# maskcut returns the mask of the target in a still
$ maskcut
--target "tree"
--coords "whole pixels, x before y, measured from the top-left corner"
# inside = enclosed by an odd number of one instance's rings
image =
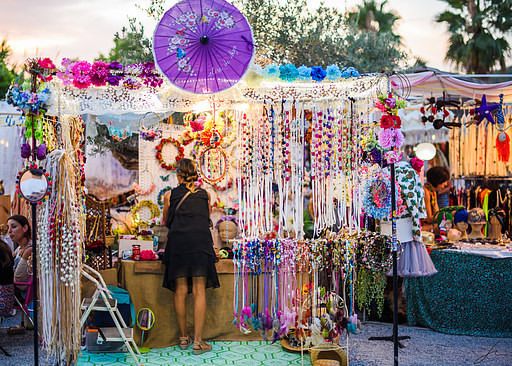
[[[12,53],[12,50],[9,45],[8,47],[7,40],[4,39],[0,44],[0,99],[5,99],[5,95],[9,87],[14,80],[16,76],[13,65],[9,70],[7,63],[9,58]]]
[[[384,11],[384,7],[387,3],[387,0],[386,0],[379,4],[376,0],[364,0],[363,3],[357,6],[357,11],[348,12],[348,21],[356,25],[359,30],[370,32],[382,32],[391,34],[395,38],[400,39],[399,35],[394,33],[394,28],[397,22],[401,17],[393,11]]]
[[[469,73],[486,74],[499,66],[504,73],[506,69],[505,57],[510,53],[510,45],[504,36],[512,30],[512,0],[442,0],[448,3],[451,9],[443,12],[436,17],[436,21],[440,23],[446,23],[450,34],[448,50],[446,54],[446,60],[454,62],[458,68],[462,67]]]
[[[129,22],[128,27],[122,27],[121,33],[117,32],[114,36],[114,46],[110,51],[108,57],[100,54],[99,59],[107,59],[110,61],[117,61],[125,65],[147,62],[153,61],[152,48],[152,41],[144,35],[144,28],[141,22],[137,23],[135,18],[128,18]]]

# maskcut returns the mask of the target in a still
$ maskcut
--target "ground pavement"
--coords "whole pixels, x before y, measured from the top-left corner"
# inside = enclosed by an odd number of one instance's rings
[[[458,336],[439,333],[423,328],[399,326],[399,334],[412,336],[410,340],[402,341],[407,346],[399,351],[399,364],[406,366],[449,366],[453,365],[512,366],[512,339]],[[301,356],[284,352],[279,345],[272,345],[261,342],[213,342],[214,350],[199,357],[193,355],[191,349],[183,352],[176,346],[163,349],[156,349],[140,358],[145,366],[158,365],[196,365],[200,364],[254,366],[263,365],[282,366],[302,364]],[[369,341],[367,337],[391,335],[392,324],[371,322],[364,324],[358,335],[351,335],[349,357],[353,366],[382,366],[393,365],[393,346],[391,342],[383,341]],[[32,332],[28,331],[21,335],[8,336],[4,329],[0,333],[0,344],[13,355],[9,358],[0,353],[0,365],[11,366],[32,365]],[[120,354],[93,355],[84,352],[77,366],[132,364],[132,359]],[[40,365],[45,366],[55,364],[47,362],[43,354]],[[303,360],[303,365],[311,365],[307,355]],[[9,319],[3,322],[2,326],[9,325]]]

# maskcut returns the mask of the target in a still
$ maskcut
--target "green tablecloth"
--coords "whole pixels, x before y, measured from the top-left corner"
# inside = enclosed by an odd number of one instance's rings
[[[493,259],[482,256],[442,250],[432,250],[431,257],[438,271],[437,275],[421,278],[410,278],[406,280],[406,292],[407,314],[409,325],[421,325],[443,333],[463,335],[498,337],[512,337],[512,258],[500,259]]]

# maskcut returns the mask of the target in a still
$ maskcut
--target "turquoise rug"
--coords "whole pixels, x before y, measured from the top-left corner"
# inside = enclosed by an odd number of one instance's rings
[[[191,346],[188,350],[183,351],[177,346],[159,349],[153,349],[148,353],[139,356],[139,361],[143,366],[182,365],[224,365],[255,366],[264,365],[266,366],[311,365],[309,354],[304,354],[303,364],[301,358],[301,354],[290,353],[283,350],[280,344],[272,344],[261,341],[247,341],[245,342],[210,342],[213,347],[212,351],[197,356],[193,354]],[[94,354],[83,351],[77,366],[130,365],[134,365],[134,361],[129,354],[120,353]]]

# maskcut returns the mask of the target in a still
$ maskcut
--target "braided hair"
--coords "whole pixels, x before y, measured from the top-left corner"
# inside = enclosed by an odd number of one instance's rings
[[[194,163],[191,159],[183,158],[176,163],[176,168],[177,176],[181,178],[184,182],[187,188],[191,193],[195,193],[197,190],[195,183],[196,180],[197,182],[198,176]]]

